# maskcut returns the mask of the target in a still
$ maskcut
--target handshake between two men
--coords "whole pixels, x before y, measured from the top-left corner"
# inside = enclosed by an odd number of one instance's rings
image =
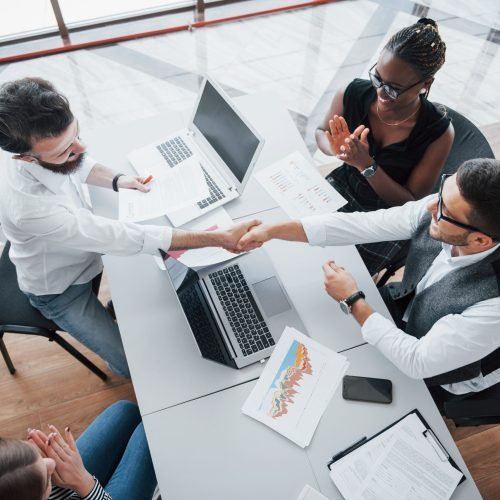
[[[307,243],[308,239],[301,221],[287,221],[269,224],[263,223],[259,220],[255,219],[242,222],[225,231],[225,239],[220,246],[231,252],[239,253],[253,250],[259,248],[265,243],[273,239],[279,239]],[[334,261],[328,261],[323,266],[325,291],[336,301],[342,301],[354,295],[359,289],[355,280],[344,268],[336,265]],[[363,321],[374,311],[363,301],[359,301],[358,309],[363,309],[361,316]],[[361,320],[356,313],[356,319]]]

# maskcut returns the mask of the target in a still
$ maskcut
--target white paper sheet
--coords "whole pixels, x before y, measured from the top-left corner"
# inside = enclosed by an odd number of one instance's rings
[[[218,247],[207,247],[203,248],[188,250],[170,251],[166,254],[173,257],[190,268],[197,269],[224,262],[242,254],[235,254]],[[181,227],[181,229],[196,231],[207,231],[219,229],[226,229],[234,224],[231,218],[222,206],[212,211]],[[155,257],[155,260],[160,268],[165,270],[165,266],[161,257]]]
[[[149,185],[151,189],[148,193],[130,189],[120,189],[119,194],[119,219],[134,222],[147,220],[164,215],[168,212],[191,204],[204,198],[209,195],[209,189],[199,163],[196,159],[189,159],[172,168],[166,169],[164,174],[155,176]]]
[[[397,498],[403,500],[423,499],[436,500],[448,500],[463,476],[435,449],[435,442],[423,434],[426,428],[416,414],[411,414],[388,430],[333,464],[329,475],[345,499],[362,500],[385,500],[389,498]]]
[[[308,485],[305,485],[299,496],[296,500],[330,500],[325,496],[319,492],[315,489]]]
[[[267,425],[303,448],[308,446],[319,422],[349,365],[346,357],[334,352],[291,327],[286,327],[255,387],[243,405],[242,412]]]
[[[294,152],[283,159],[256,173],[255,177],[287,214],[291,218],[298,218],[311,215],[317,215],[332,212],[346,204],[346,200],[321,176],[315,167],[298,152]]]

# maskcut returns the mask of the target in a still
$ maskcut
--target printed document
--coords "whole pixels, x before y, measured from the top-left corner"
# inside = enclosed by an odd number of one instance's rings
[[[156,175],[148,185],[152,189],[146,193],[130,189],[119,189],[119,219],[134,222],[147,220],[164,215],[168,212],[194,203],[209,196],[209,189],[199,162],[195,159],[189,159],[172,168],[166,168],[162,175]]]
[[[428,500],[446,500],[450,498],[462,477],[462,473],[451,465],[444,451],[431,433],[426,433],[427,429],[417,415],[413,413],[389,429],[367,443],[332,464],[330,476],[344,498],[360,500],[385,500],[389,498],[397,498],[401,500],[411,500],[420,498]]]
[[[349,365],[346,357],[331,350],[291,327],[286,327],[257,383],[242,408],[243,413],[265,424],[303,448],[308,446],[320,420]]]
[[[292,219],[313,215],[317,215],[332,212],[346,204],[346,200],[322,177],[315,167],[298,152],[294,152],[283,159],[256,173],[255,177],[287,214]]]

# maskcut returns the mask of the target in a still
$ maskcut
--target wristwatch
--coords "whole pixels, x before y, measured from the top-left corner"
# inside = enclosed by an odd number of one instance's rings
[[[112,187],[113,191],[118,192],[118,180],[120,177],[126,175],[122,173],[119,173],[115,175],[112,180]]]
[[[365,294],[361,291],[357,291],[349,297],[343,300],[339,301],[339,305],[342,311],[346,314],[350,314],[352,310],[352,307],[355,302],[360,299],[364,299],[365,298]]]
[[[378,167],[377,163],[375,162],[360,172],[360,173],[366,178],[372,177],[375,173]]]

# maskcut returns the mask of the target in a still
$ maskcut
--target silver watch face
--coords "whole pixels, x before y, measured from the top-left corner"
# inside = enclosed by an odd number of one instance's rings
[[[339,302],[339,305],[343,313],[344,312],[346,314],[350,314],[351,310],[351,307],[343,300]]]

